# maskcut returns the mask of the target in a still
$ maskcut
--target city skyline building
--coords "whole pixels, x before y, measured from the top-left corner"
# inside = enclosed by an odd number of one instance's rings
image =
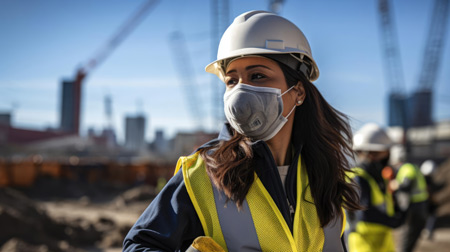
[[[74,82],[69,80],[63,80],[61,84],[61,99],[60,122],[60,130],[68,132],[78,132],[78,128],[75,124],[80,121],[76,119],[76,108],[75,87]]]
[[[146,118],[142,115],[137,115],[135,116],[126,116],[125,121],[125,143],[124,147],[129,150],[136,151],[142,150],[146,147],[145,138],[145,134]]]

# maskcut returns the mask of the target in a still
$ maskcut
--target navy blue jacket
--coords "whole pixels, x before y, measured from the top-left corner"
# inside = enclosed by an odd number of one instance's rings
[[[371,192],[372,190],[367,180],[357,175],[354,179],[360,188],[360,204],[367,209],[361,211],[357,211],[354,213],[349,215],[349,220],[351,224],[351,228],[355,228],[356,223],[360,221],[375,223],[381,224],[393,228],[397,228],[402,224],[403,220],[403,213],[397,208],[395,209],[397,213],[393,216],[389,216],[384,212],[372,205],[372,199]],[[368,169],[365,164],[357,165],[367,171],[372,177],[375,180],[383,194],[386,193],[386,186],[380,171],[378,172]]]
[[[134,251],[185,251],[196,237],[204,235],[202,226],[187,192],[183,179],[182,172],[178,172],[167,184],[142,214],[126,236],[123,245],[123,251],[129,252]],[[292,206],[296,207],[296,165],[301,149],[300,141],[296,141],[294,136],[293,144],[295,153],[294,161],[289,168],[285,184],[287,195],[283,189],[281,179],[275,162],[269,148],[264,141],[257,141],[252,146],[254,153],[254,158],[252,161],[258,176],[278,207],[292,231],[292,225],[293,219],[290,213],[287,198]],[[228,128],[224,127],[218,138],[204,145],[209,146],[214,144],[218,141],[230,138]]]

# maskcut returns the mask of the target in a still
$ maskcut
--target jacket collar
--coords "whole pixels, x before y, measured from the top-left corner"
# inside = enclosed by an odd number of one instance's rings
[[[229,123],[224,123],[220,132],[219,133],[218,140],[226,140],[224,141],[231,139],[232,135],[231,137],[231,133],[230,131],[231,127]]]

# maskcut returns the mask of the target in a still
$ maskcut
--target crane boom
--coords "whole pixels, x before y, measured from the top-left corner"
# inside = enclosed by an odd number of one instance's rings
[[[386,65],[385,64],[386,75],[387,81],[391,90],[391,92],[399,94],[403,92],[404,88],[404,84],[403,73],[400,54],[398,47],[398,43],[397,34],[395,29],[395,25],[390,5],[389,0],[379,0],[379,10],[381,25],[382,39],[385,59]]]
[[[68,93],[73,95],[69,98],[65,98],[63,96],[61,116],[61,130],[79,134],[81,102],[81,86],[86,76],[108,57],[111,53],[130,33],[143,19],[155,5],[159,0],[148,0],[139,8],[137,12],[130,17],[120,28],[116,34],[107,42],[105,46],[101,47],[95,55],[88,61],[77,68],[75,79],[68,81],[64,81],[63,85],[63,89],[70,89],[70,91],[63,91],[63,93]]]
[[[94,69],[103,62],[120,43],[130,34],[149,12],[154,7],[158,0],[149,0],[142,5],[118,30],[110,40],[102,47],[98,50],[94,57],[93,57],[85,64],[80,69],[86,74],[87,74]]]
[[[425,48],[423,60],[423,68],[421,68],[420,76],[419,81],[419,89],[426,90],[431,90],[434,85],[441,61],[442,49],[445,44],[445,41],[447,29],[447,21],[449,9],[449,0],[436,0],[435,3],[432,18],[430,25]]]
[[[174,62],[176,65],[179,77],[181,84],[184,89],[185,96],[187,100],[191,114],[193,120],[198,129],[202,129],[203,125],[203,117],[204,113],[201,111],[202,107],[198,105],[199,101],[197,94],[199,91],[197,83],[195,79],[194,72],[195,72],[192,68],[192,64],[188,53],[188,49],[183,35],[180,31],[176,31],[171,33],[169,38],[171,43],[171,46],[174,57]]]

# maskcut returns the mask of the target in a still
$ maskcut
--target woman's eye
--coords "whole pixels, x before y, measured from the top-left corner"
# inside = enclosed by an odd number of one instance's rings
[[[258,73],[254,73],[256,74],[252,74],[251,77],[252,80],[258,80],[262,79],[266,77],[265,75]]]
[[[236,79],[228,79],[230,80],[226,80],[226,85],[234,85],[238,83]]]

